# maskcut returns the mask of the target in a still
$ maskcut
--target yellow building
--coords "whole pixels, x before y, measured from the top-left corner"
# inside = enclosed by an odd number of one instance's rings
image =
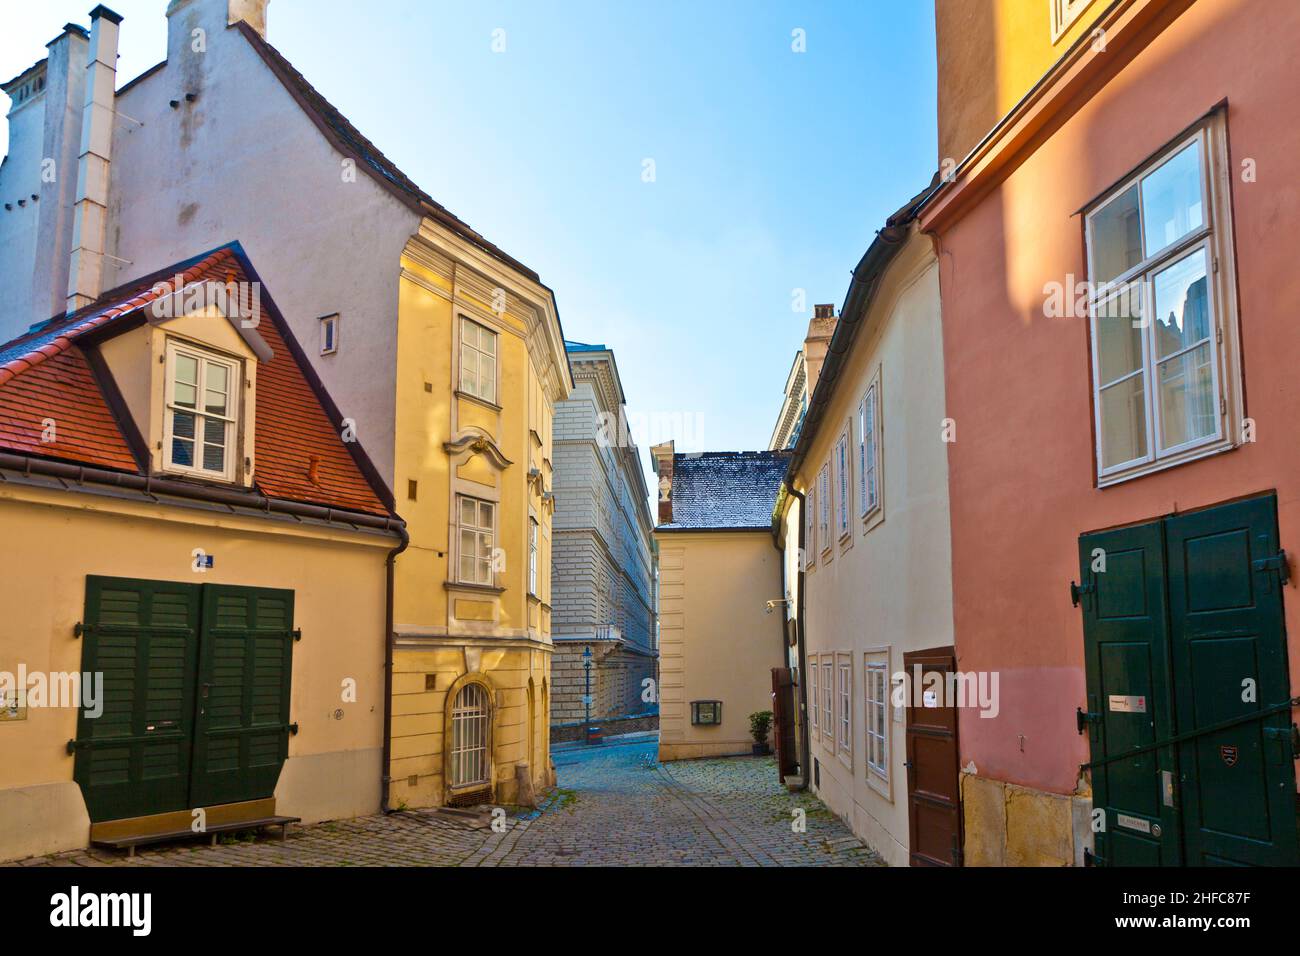
[[[395,468],[397,503],[410,528],[411,545],[396,561],[389,807],[527,801],[530,790],[553,783],[549,758],[549,689],[551,662],[552,427],[555,403],[568,395],[571,381],[553,297],[531,274],[513,270],[450,233],[429,227],[409,243],[401,259],[398,323]]]
[[[654,532],[660,560],[660,761],[752,753],[749,715],[772,710],[772,669],[786,666],[784,616],[773,612],[782,604],[782,557],[772,537],[772,510],[790,458],[784,451],[674,454],[673,442],[653,447],[659,478],[659,523]]]
[[[228,246],[125,287],[69,317],[52,320],[0,347],[0,599],[5,611],[0,653],[0,860],[171,833],[216,832],[224,825],[296,817],[308,822],[376,812],[383,745],[386,565],[406,535],[366,454],[337,429],[337,413],[238,245]]]

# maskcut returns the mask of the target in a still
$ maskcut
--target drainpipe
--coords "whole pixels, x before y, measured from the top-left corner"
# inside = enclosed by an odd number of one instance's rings
[[[115,110],[116,65],[121,16],[101,4],[91,11],[91,40],[86,72],[84,109],[82,114],[77,185],[73,219],[73,236],[67,292],[66,311],[71,314],[96,301],[103,290],[103,270],[107,225],[110,166]]]
[[[805,495],[797,491],[787,482],[788,493],[800,503],[800,513],[798,539],[800,558],[797,562],[797,592],[795,621],[797,657],[800,682],[799,687],[799,704],[802,708],[799,724],[802,761],[800,765],[802,781],[801,790],[807,790],[811,776],[811,757],[809,747],[806,687],[804,612],[805,593],[803,552],[805,547],[804,535],[807,523],[804,514],[806,503]]]
[[[394,812],[390,806],[392,717],[393,713],[392,700],[394,655],[394,617],[395,565],[396,559],[410,544],[409,534],[403,523],[400,527],[401,539],[400,544],[389,552],[386,561],[385,653],[384,674],[384,711],[381,776],[381,810],[385,815]]]

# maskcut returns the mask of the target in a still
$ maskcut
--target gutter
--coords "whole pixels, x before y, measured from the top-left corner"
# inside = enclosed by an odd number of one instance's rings
[[[408,547],[410,539],[404,523],[399,527],[401,543],[389,552],[386,559],[386,590],[384,643],[385,647],[384,668],[384,713],[381,766],[381,812],[386,815],[394,811],[390,806],[391,766],[393,705],[392,700],[395,637],[394,612],[395,566],[396,557]]]
[[[160,494],[201,501],[319,520],[332,524],[343,524],[405,536],[405,524],[400,518],[356,512],[282,499],[270,498],[257,493],[218,488],[174,479],[150,477],[105,469],[0,452],[0,468],[84,484],[88,483],[143,492],[147,495]]]

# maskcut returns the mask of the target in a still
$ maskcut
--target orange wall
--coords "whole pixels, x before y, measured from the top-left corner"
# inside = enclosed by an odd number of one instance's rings
[[[1294,157],[1300,154],[1300,111],[1294,62],[1300,3],[1197,0],[985,199],[939,236],[947,406],[957,425],[957,441],[949,446],[955,636],[961,670],[1000,670],[1002,712],[993,720],[963,710],[960,728],[963,766],[974,760],[979,774],[1061,793],[1073,791],[1087,748],[1075,729],[1074,709],[1085,702],[1081,614],[1069,602],[1068,583],[1078,579],[1078,534],[1276,488],[1282,547],[1300,550],[1300,448],[1294,416],[1300,405],[1300,273],[1294,253],[1300,222],[1300,183],[1294,175]],[[1079,209],[1226,97],[1247,414],[1257,422],[1258,443],[1100,491],[1094,486],[1087,320],[1043,317],[1043,284],[1085,274]],[[1289,634],[1300,636],[1300,598],[1294,579],[1284,597]],[[1243,184],[1240,164],[1247,156],[1257,161],[1258,181]],[[1300,649],[1291,651],[1292,685],[1300,684]]]

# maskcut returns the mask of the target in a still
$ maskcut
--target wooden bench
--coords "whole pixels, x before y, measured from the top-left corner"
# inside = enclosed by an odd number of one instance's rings
[[[220,834],[279,826],[282,843],[287,839],[288,825],[301,822],[301,817],[272,816],[242,821],[211,824],[200,832],[189,829],[169,831],[109,838],[92,839],[92,845],[116,849],[126,849],[128,857],[133,857],[137,846],[183,839],[200,835],[211,837],[211,845],[216,846]]]

